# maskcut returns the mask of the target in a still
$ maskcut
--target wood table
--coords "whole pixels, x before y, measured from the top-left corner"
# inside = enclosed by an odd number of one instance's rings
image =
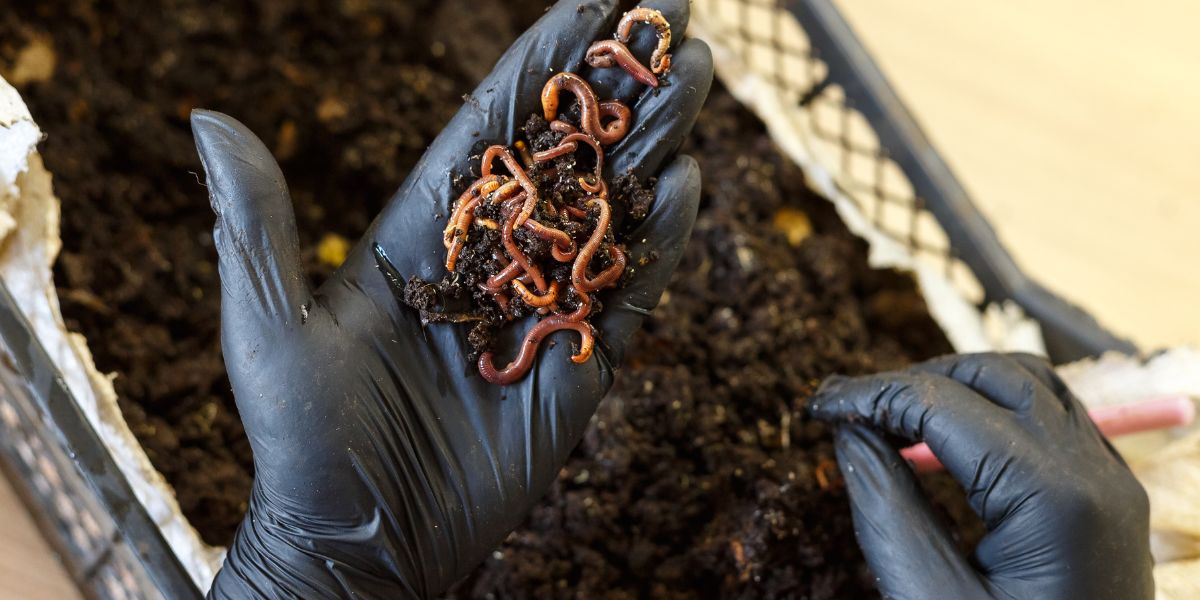
[[[1178,0],[1139,4],[1077,0],[994,2],[841,0],[838,5],[1025,270],[1053,289],[1087,308],[1110,328],[1146,348],[1200,342],[1200,166],[1200,36],[1195,35],[1200,3]]]

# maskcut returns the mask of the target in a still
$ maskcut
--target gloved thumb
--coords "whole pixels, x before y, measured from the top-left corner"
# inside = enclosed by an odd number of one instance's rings
[[[839,466],[849,492],[856,534],[860,546],[885,598],[916,599],[939,597],[950,598],[972,598],[986,596],[984,581],[957,548],[948,531],[936,517],[910,469],[898,452],[889,445],[880,434],[862,425],[843,424],[836,431],[835,444]]]
[[[211,111],[195,110],[190,118],[198,152],[204,167],[211,205],[215,213],[214,240],[219,256],[219,269],[222,287],[222,337],[227,364],[252,369],[255,358],[271,354],[261,347],[279,333],[299,327],[306,319],[312,294],[302,268],[294,215],[285,180],[278,165],[262,141],[240,122],[226,115]]]
[[[632,275],[624,286],[603,296],[605,308],[597,321],[605,356],[614,366],[622,363],[629,341],[644,319],[658,304],[687,247],[699,208],[701,182],[698,163],[687,155],[677,157],[660,175],[655,191],[655,198],[648,216],[629,236],[628,253]]]

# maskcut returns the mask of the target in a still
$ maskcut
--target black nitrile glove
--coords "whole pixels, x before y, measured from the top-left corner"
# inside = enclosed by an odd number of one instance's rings
[[[314,291],[302,271],[293,213],[283,176],[266,147],[241,124],[222,114],[196,111],[191,119],[217,219],[214,234],[220,257],[224,356],[240,412],[253,449],[256,473],[249,510],[210,593],[217,597],[426,597],[439,593],[470,570],[518,524],[556,476],[608,388],[630,336],[657,303],[690,235],[698,207],[700,176],[694,160],[672,157],[696,118],[712,81],[712,60],[706,45],[693,39],[677,45],[668,84],[651,93],[610,71],[596,88],[601,98],[622,98],[634,111],[630,134],[606,152],[611,173],[660,174],[651,214],[628,239],[631,265],[654,253],[628,284],[603,296],[604,311],[593,319],[599,340],[592,358],[580,366],[569,361],[575,332],[554,333],[555,344],[543,344],[532,372],[516,384],[504,387],[487,384],[468,360],[467,326],[445,324],[422,327],[417,312],[398,303],[377,262],[383,256],[404,276],[438,280],[444,275],[442,230],[454,199],[453,174],[468,174],[468,157],[479,142],[512,144],[529,114],[540,113],[539,94],[550,74],[566,69],[591,77],[583,57],[590,42],[610,37],[618,15],[613,0],[562,0],[512,46],[431,147],[336,274]],[[679,41],[688,19],[687,0],[648,2],[665,12]],[[652,27],[638,27],[633,48],[644,61],[655,43]],[[533,318],[511,326],[499,348],[514,349]]]
[[[886,599],[955,598],[1134,600],[1154,597],[1147,496],[1121,458],[1095,427],[1085,410],[1043,359],[1029,355],[988,354],[944,357],[914,367],[908,371],[855,378],[830,378],[809,405],[816,417],[841,423],[836,438],[838,459],[850,496],[858,541]],[[902,457],[878,434],[861,422],[914,441],[924,440],[959,483],[989,530],[970,560],[960,554],[946,529],[940,524]]]

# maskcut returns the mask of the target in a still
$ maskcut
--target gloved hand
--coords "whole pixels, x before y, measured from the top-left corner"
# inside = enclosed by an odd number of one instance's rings
[[[656,304],[684,248],[696,216],[700,186],[697,164],[686,156],[670,160],[695,120],[712,82],[712,60],[706,45],[693,39],[677,45],[668,84],[651,93],[616,69],[594,74],[583,63],[589,43],[611,36],[618,15],[613,0],[562,0],[516,42],[443,131],[332,279],[312,290],[302,270],[293,213],[283,176],[266,147],[239,122],[218,113],[196,111],[192,123],[217,219],[214,231],[222,283],[222,348],[237,402],[253,450],[256,473],[249,510],[210,593],[218,597],[388,597],[434,595],[468,572],[519,523],[555,477],[609,386],[630,336]],[[651,213],[629,239],[630,262],[655,254],[627,285],[603,296],[604,312],[592,320],[599,334],[593,358],[581,366],[570,362],[572,331],[554,334],[556,344],[544,344],[531,374],[507,388],[485,383],[468,360],[467,326],[421,324],[416,312],[397,302],[377,263],[378,252],[403,275],[438,280],[444,275],[442,230],[453,199],[453,174],[466,174],[472,149],[482,141],[512,144],[527,116],[540,111],[539,93],[552,72],[568,70],[596,79],[599,97],[623,99],[634,111],[632,132],[605,153],[611,174],[631,170],[642,179],[661,172]],[[649,2],[668,16],[679,41],[688,19],[687,0]],[[632,48],[645,61],[655,44],[652,27],[640,27]],[[534,320],[512,326],[499,347],[513,349]]]
[[[814,417],[841,422],[835,438],[839,464],[850,495],[858,541],[885,597],[904,599],[951,598],[1073,598],[1134,600],[1153,597],[1152,560],[1149,549],[1149,510],[1147,496],[1121,458],[1095,427],[1078,401],[1044,360],[1030,355],[988,354],[944,357],[914,367],[908,371],[855,378],[829,378],[809,405]],[[958,552],[948,533],[935,518],[909,467],[881,435],[862,423],[914,441],[923,439],[967,492],[968,500],[989,529],[970,561]]]

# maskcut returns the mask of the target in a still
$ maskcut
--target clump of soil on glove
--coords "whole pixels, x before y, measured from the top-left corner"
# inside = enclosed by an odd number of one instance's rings
[[[516,141],[516,156],[505,145],[492,145],[471,161],[471,170],[481,176],[463,190],[454,204],[444,229],[446,271],[440,280],[430,282],[414,275],[405,283],[384,256],[376,256],[399,301],[420,312],[422,324],[441,323],[470,324],[468,361],[477,362],[479,375],[492,384],[509,385],[528,375],[542,338],[554,331],[572,328],[582,337],[571,358],[578,363],[586,362],[593,351],[594,335],[591,319],[603,306],[596,293],[620,285],[628,270],[624,238],[646,215],[655,193],[631,173],[616,177],[611,187],[601,179],[605,148],[581,123],[578,103],[551,124],[539,114],[530,115],[522,129],[524,140]],[[539,320],[520,343],[518,356],[506,366],[497,366],[494,356],[500,350],[495,333],[515,320],[536,315]],[[586,146],[593,153],[591,165],[584,165],[575,153]],[[499,163],[510,175],[492,172]],[[594,108],[596,97],[589,87],[587,91]]]
[[[209,543],[228,544],[245,507],[253,472],[249,448],[238,420],[219,348],[219,284],[211,236],[212,218],[187,122],[192,107],[216,108],[242,120],[274,149],[291,187],[309,272],[318,281],[332,271],[342,239],[356,239],[470,90],[510,42],[543,11],[546,3],[454,0],[242,3],[237,1],[181,0],[150,8],[66,0],[17,3],[0,15],[0,72],[16,85],[47,134],[42,150],[63,204],[63,251],[54,271],[68,327],[85,334],[100,370],[114,373],[122,411],[153,462],[175,488],[185,513]],[[694,239],[663,302],[637,339],[612,392],[554,487],[522,527],[454,593],[461,596],[737,596],[858,597],[874,587],[853,538],[845,492],[834,464],[829,429],[804,417],[803,404],[825,375],[890,369],[950,350],[908,277],[867,267],[865,244],[847,232],[828,204],[805,190],[802,174],[773,147],[761,124],[717,86],[685,150],[701,161],[705,196]],[[938,503],[960,522],[964,507],[944,479],[937,479]]]

